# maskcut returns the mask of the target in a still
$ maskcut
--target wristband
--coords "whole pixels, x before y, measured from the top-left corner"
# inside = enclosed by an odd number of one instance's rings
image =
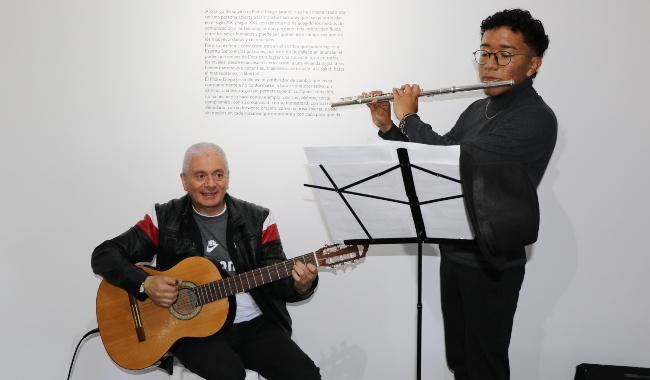
[[[399,124],[399,129],[404,136],[408,137],[407,133],[405,131],[405,122],[408,117],[413,116],[417,116],[417,113],[408,113],[404,115]]]

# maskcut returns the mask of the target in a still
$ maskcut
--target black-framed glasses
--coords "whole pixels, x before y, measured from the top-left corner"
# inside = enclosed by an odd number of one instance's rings
[[[491,56],[494,55],[496,61],[498,65],[502,66],[506,66],[510,63],[513,56],[522,55],[529,55],[527,54],[515,54],[505,51],[498,51],[493,53],[483,50],[478,50],[473,53],[476,61],[480,65],[485,65],[488,63]]]

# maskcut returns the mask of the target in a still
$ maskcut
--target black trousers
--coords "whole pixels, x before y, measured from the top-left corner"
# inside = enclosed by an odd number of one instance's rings
[[[501,272],[491,269],[478,269],[462,265],[452,261],[443,253],[441,259],[440,271],[442,312],[444,321],[445,343],[448,367],[453,371],[456,380],[506,380],[510,378],[510,371],[508,353],[514,316],[517,306],[518,299],[525,272],[525,266],[510,268]]]
[[[319,369],[315,364],[281,328],[263,316],[261,316],[249,321],[236,324],[209,337],[201,338],[185,338],[174,348],[173,353],[187,369],[208,380],[243,380],[245,376],[245,368],[255,370],[268,380],[282,380],[287,379],[314,380],[321,379]]]

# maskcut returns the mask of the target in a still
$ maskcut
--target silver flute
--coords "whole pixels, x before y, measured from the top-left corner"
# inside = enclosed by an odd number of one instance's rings
[[[455,86],[433,90],[422,91],[418,97],[439,95],[451,93],[470,91],[485,89],[494,87],[513,86],[515,82],[511,79],[506,81],[498,81],[475,84],[476,85]],[[395,98],[391,92],[390,94],[374,95],[369,95],[365,96],[363,95],[341,98],[339,102],[330,103],[332,108],[344,106],[369,103],[375,100],[380,101],[391,101]]]

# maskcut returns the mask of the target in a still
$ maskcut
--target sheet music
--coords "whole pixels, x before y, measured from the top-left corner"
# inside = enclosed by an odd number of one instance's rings
[[[459,180],[459,146],[438,146],[377,140],[371,140],[367,146],[339,147],[309,147],[305,148],[313,185],[333,189],[333,185],[319,165],[322,165],[339,189],[389,169],[399,164],[396,148],[407,148],[411,163],[435,173]],[[462,198],[423,204],[431,200],[462,195],[461,184],[412,167],[413,177],[425,225],[426,233],[428,238],[474,239]],[[417,237],[409,205],[386,200],[344,193],[344,197],[372,238],[394,238]],[[365,239],[369,238],[339,194],[333,191],[314,189],[319,201],[333,239],[337,242],[352,239]],[[398,168],[387,173],[351,187],[347,191],[400,201],[408,202],[400,169]]]

